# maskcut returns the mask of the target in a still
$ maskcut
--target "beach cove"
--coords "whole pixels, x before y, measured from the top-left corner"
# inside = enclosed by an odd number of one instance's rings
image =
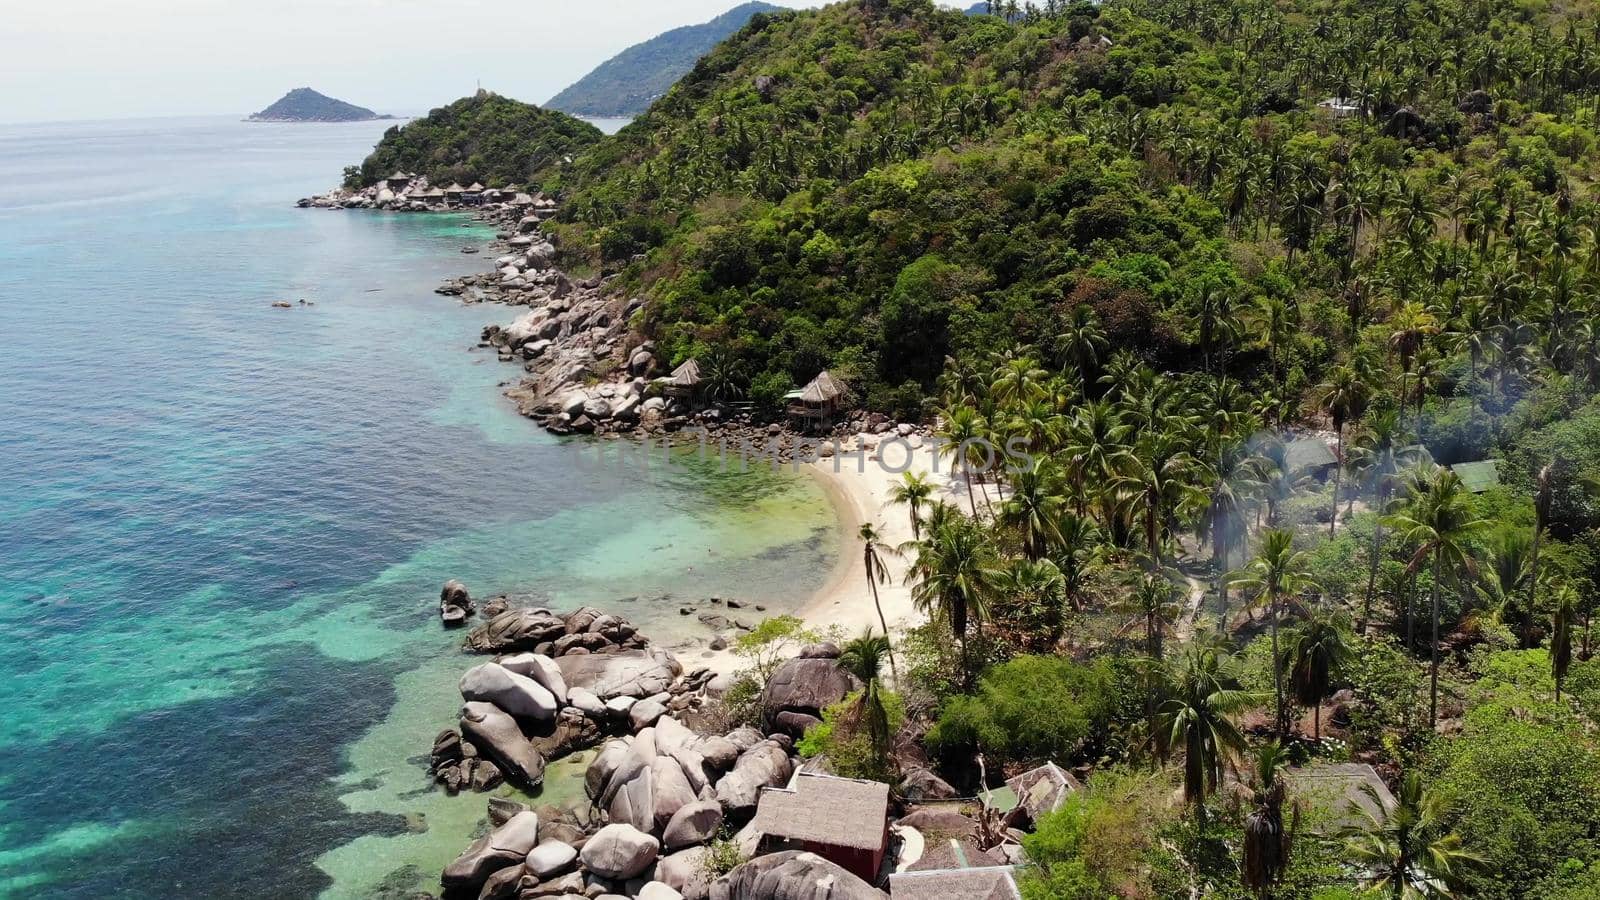
[[[432,880],[483,818],[482,797],[446,798],[426,777],[427,744],[459,706],[460,635],[440,631],[434,605],[442,581],[462,577],[480,598],[503,593],[568,609],[586,603],[624,613],[665,644],[710,636],[678,615],[678,601],[721,595],[793,612],[829,582],[843,547],[836,512],[814,480],[789,474],[724,475],[688,466],[633,479],[582,477],[565,446],[525,420],[499,394],[511,371],[474,347],[479,330],[507,313],[434,296],[432,286],[483,265],[458,251],[492,236],[462,217],[331,214],[291,207],[377,140],[383,124],[266,127],[212,119],[14,127],[0,131],[0,156],[34,177],[0,190],[0,285],[8,288],[0,379],[13,427],[0,437],[0,660],[8,715],[7,758],[26,761],[0,775],[0,896],[45,892],[53,896],[367,896]]]

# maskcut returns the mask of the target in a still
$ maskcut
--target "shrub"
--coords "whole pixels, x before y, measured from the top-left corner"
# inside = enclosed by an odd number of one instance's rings
[[[1129,673],[1119,672],[1117,662],[1108,656],[1089,665],[1058,657],[1022,656],[994,668],[981,677],[977,694],[959,696],[948,701],[927,738],[928,749],[950,761],[981,751],[1005,762],[1049,758],[1063,763],[1088,756],[1102,745],[1113,723],[1129,704],[1122,695],[1124,684],[1132,681]]]
[[[870,739],[863,728],[857,728],[852,721],[857,703],[861,695],[859,691],[824,710],[822,724],[810,727],[796,748],[803,757],[826,756],[835,774],[845,777],[892,781],[892,770],[879,765],[872,750]],[[888,717],[890,734],[897,732],[906,719],[904,700],[897,694],[884,689],[881,695]]]

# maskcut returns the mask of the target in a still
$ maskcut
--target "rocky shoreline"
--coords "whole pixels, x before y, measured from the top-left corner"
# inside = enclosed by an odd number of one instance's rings
[[[484,327],[477,347],[494,350],[502,362],[520,366],[524,374],[504,390],[520,413],[556,435],[628,434],[654,437],[694,428],[710,442],[759,449],[762,456],[778,463],[806,462],[829,457],[837,446],[863,434],[911,436],[923,430],[878,414],[857,414],[829,429],[804,435],[731,404],[714,403],[700,409],[661,394],[654,382],[664,371],[654,342],[629,330],[628,321],[644,304],[644,298],[609,295],[605,276],[575,280],[557,266],[558,248],[541,227],[558,210],[555,201],[541,194],[486,191],[467,202],[440,195],[419,178],[398,192],[382,185],[358,191],[338,190],[298,201],[301,208],[370,209],[397,212],[468,212],[497,228],[496,239],[485,249],[496,256],[491,269],[454,278],[435,288],[436,293],[471,303],[492,302],[525,309],[511,323]]]
[[[632,897],[642,900],[810,898],[818,881],[832,882],[831,898],[884,898],[872,885],[816,854],[783,849],[765,853],[754,818],[764,790],[788,786],[802,765],[795,742],[831,706],[858,688],[832,644],[811,645],[773,671],[759,698],[759,726],[731,723],[720,699],[733,681],[703,668],[687,670],[672,652],[656,647],[628,621],[587,606],[564,616],[541,607],[515,608],[499,597],[484,606],[483,621],[464,641],[463,650],[491,658],[466,670],[459,683],[463,704],[458,724],[435,737],[430,753],[430,774],[446,791],[490,791],[507,781],[524,791],[537,792],[548,762],[599,747],[584,776],[589,808],[573,811],[495,797],[486,804],[491,831],[472,842],[441,874],[442,897],[487,900]],[[471,608],[464,586],[451,581],[441,594],[441,608]],[[948,787],[932,779],[932,793],[949,795]]]

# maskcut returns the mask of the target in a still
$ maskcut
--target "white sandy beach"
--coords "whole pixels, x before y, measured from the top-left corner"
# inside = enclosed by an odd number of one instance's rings
[[[950,478],[950,460],[937,458],[922,438],[894,439],[892,435],[862,435],[843,447],[848,452],[803,467],[822,484],[839,518],[840,557],[827,582],[797,613],[808,625],[821,629],[838,629],[846,637],[854,637],[869,627],[881,631],[857,533],[862,522],[873,522],[887,546],[897,547],[913,538],[908,507],[891,502],[891,490],[906,472],[920,472],[936,486],[934,496],[966,509],[967,499],[963,481]],[[897,634],[926,620],[914,607],[905,577],[909,559],[886,553],[884,558],[891,580],[878,586],[878,598],[892,634]],[[697,656],[692,663],[720,673],[733,672],[745,666],[746,662],[729,650]],[[861,456],[849,453],[863,441],[869,449]],[[879,458],[880,443],[887,458]]]

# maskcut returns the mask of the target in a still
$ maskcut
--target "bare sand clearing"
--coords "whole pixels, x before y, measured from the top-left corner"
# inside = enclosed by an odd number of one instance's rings
[[[808,625],[820,629],[836,629],[849,639],[869,628],[881,633],[879,616],[867,578],[859,533],[860,524],[871,521],[880,533],[882,542],[893,549],[913,539],[909,508],[892,503],[891,491],[907,471],[920,473],[935,485],[934,497],[966,508],[965,482],[950,477],[950,460],[938,459],[920,436],[897,440],[888,435],[860,435],[842,446],[846,453],[803,466],[802,470],[817,478],[834,507],[839,520],[840,556],[827,582],[797,613]],[[890,576],[889,582],[877,585],[878,599],[892,635],[922,623],[926,618],[914,608],[905,576],[910,559],[890,553],[882,555]],[[728,651],[708,652],[685,662],[723,673],[742,669],[746,661]],[[860,456],[851,452],[864,444],[867,449]]]

